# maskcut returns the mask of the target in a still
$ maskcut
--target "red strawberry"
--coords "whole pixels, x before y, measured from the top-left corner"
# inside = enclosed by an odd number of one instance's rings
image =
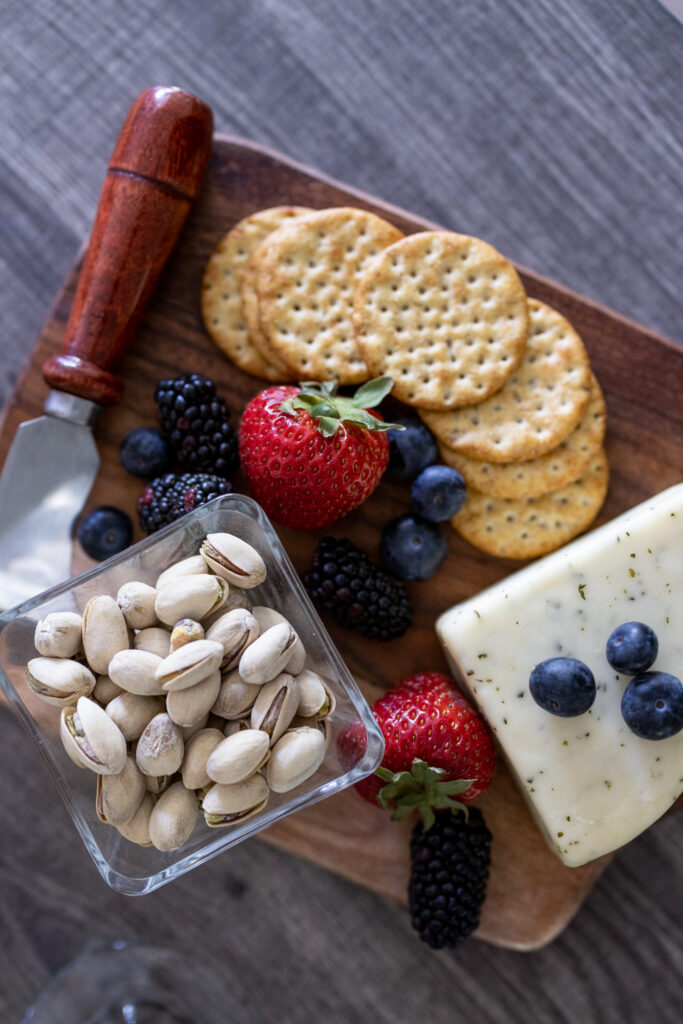
[[[356,784],[357,791],[371,803],[398,808],[400,817],[417,806],[429,818],[429,807],[454,806],[453,795],[466,804],[488,789],[495,767],[495,749],[487,727],[477,711],[457,688],[452,679],[440,673],[419,673],[403,681],[379,699],[372,710],[385,738],[385,755],[376,775],[370,776]]]
[[[273,520],[292,528],[310,530],[325,527],[349,512],[367,498],[377,485],[388,463],[389,444],[385,431],[397,425],[385,423],[377,412],[367,411],[379,403],[391,389],[391,378],[380,378],[362,385],[352,398],[337,396],[335,382],[308,382],[300,387],[276,386],[262,391],[247,405],[240,426],[240,459],[253,496]]]

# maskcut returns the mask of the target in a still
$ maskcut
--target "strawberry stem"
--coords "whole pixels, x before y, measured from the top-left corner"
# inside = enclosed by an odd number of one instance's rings
[[[367,410],[377,406],[390,393],[394,380],[390,377],[380,377],[362,384],[351,397],[337,395],[338,385],[336,380],[319,382],[309,381],[299,383],[300,389],[298,393],[281,404],[280,409],[287,415],[296,417],[298,410],[305,410],[315,422],[317,428],[324,437],[334,437],[342,423],[349,423],[370,431],[386,431],[390,429],[405,429],[401,425],[385,422]]]
[[[392,820],[405,820],[416,808],[421,816],[424,830],[427,831],[435,822],[435,810],[464,811],[466,818],[468,813],[467,807],[452,797],[465,791],[477,780],[446,780],[446,769],[431,766],[415,757],[410,770],[395,772],[380,766],[374,773],[386,783],[379,791],[377,798],[380,805],[387,809],[392,809]]]

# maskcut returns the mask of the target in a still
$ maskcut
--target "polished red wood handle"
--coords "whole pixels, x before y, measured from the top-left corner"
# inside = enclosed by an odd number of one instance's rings
[[[112,371],[124,356],[161,272],[179,236],[194,199],[198,195],[209,158],[212,140],[213,120],[210,108],[195,96],[175,88],[151,87],[142,92],[131,108],[116,143],[107,172],[89,244],[66,329],[62,353],[47,360],[43,368],[44,379],[50,386],[107,406],[119,400],[124,387]]]

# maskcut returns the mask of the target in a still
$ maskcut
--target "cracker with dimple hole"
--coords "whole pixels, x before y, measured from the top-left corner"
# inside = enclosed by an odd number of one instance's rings
[[[385,248],[403,236],[398,229],[374,214],[356,208],[332,208],[309,215],[281,228],[263,242],[253,259],[261,327],[271,346],[296,372],[298,378],[323,380],[333,378],[344,384],[356,383],[366,379],[369,374],[355,343],[351,319],[354,288],[369,261]]]
[[[255,376],[274,381],[289,379],[290,375],[285,365],[264,357],[255,344],[242,310],[241,297],[242,280],[252,253],[269,234],[297,216],[311,212],[307,207],[279,206],[259,211],[243,219],[224,236],[207,263],[202,282],[201,307],[205,326],[215,344],[241,369]]]
[[[590,397],[579,423],[572,433],[554,449],[546,454],[525,462],[498,463],[476,460],[456,452],[441,444],[439,448],[442,460],[462,474],[468,486],[484,494],[495,497],[520,498],[536,497],[559,489],[579,478],[603,444],[606,420],[606,410],[603,396],[597,379],[592,374]]]
[[[600,449],[580,478],[560,490],[535,498],[520,499],[494,498],[470,490],[462,510],[451,521],[452,525],[461,536],[476,547],[494,556],[515,559],[530,559],[549,553],[569,541],[587,528],[599,512],[606,495],[608,483],[608,465],[604,450]]]
[[[498,392],[475,407],[438,413],[426,410],[419,410],[424,421],[443,444],[472,458],[494,462],[525,461],[542,455],[556,447],[575,429],[589,398],[591,373],[587,354],[580,336],[559,312],[539,301],[530,299],[528,303],[530,318],[529,336],[523,361]]]
[[[515,269],[495,248],[476,238],[445,231],[412,234],[386,250],[372,262],[358,284],[354,305],[354,322],[358,346],[373,376],[390,375],[394,380],[393,394],[405,403],[437,411],[475,404],[499,389],[521,361],[525,350],[529,324],[526,294]]]

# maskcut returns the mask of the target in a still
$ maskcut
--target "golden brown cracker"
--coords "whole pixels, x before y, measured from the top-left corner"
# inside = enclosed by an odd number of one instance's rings
[[[515,268],[493,247],[476,238],[442,230],[410,235],[385,250],[369,264],[355,291],[354,320],[358,345],[372,375],[389,375],[395,380],[393,394],[407,404],[435,410],[451,409],[480,402],[499,389],[519,364],[525,351],[529,322],[526,294]]]

